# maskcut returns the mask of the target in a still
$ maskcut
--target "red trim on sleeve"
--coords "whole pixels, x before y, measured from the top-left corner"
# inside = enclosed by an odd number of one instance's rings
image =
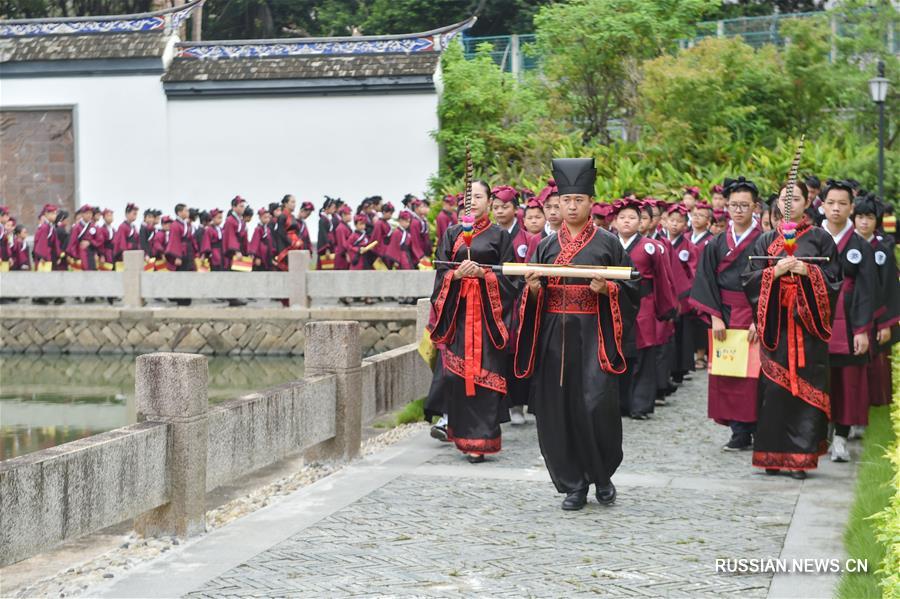
[[[490,315],[485,310],[484,317],[486,318],[491,317],[501,336],[501,340],[494,340],[490,327],[488,327],[489,336],[494,347],[498,349],[503,349],[509,341],[509,334],[506,326],[503,320],[503,309],[498,280],[496,275],[491,269],[485,269],[484,280],[490,305]]]
[[[543,307],[544,291],[543,286],[538,292],[537,297],[533,300],[536,304],[532,335],[528,350],[528,364],[526,369],[523,373],[519,368],[519,348],[517,344],[514,360],[514,373],[517,378],[527,378],[532,375],[534,367],[536,348],[538,335],[540,330],[541,318]],[[518,339],[522,340],[522,330],[528,302],[531,300],[527,285],[523,293],[523,298],[520,305],[519,320]]]
[[[619,293],[620,289],[618,284],[607,281],[609,307],[612,319],[614,336],[616,351],[616,358],[620,359],[621,366],[617,369],[608,358],[606,352],[601,320],[599,314],[599,307],[598,305],[597,323],[598,345],[598,357],[600,364],[602,370],[608,373],[617,374],[625,373],[626,367],[625,359],[622,350],[622,338],[623,326],[619,301]]]

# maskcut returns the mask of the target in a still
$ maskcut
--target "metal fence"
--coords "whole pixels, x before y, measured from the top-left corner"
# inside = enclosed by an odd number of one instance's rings
[[[823,27],[830,27],[833,39],[852,36],[854,26],[835,13],[821,11],[817,12],[779,14],[755,17],[746,17],[697,23],[695,35],[691,38],[680,40],[679,45],[683,48],[692,46],[697,42],[708,37],[731,37],[740,36],[748,44],[756,48],[769,44],[783,46],[787,40],[783,33],[782,26],[787,20],[806,19],[821,19]],[[483,44],[490,44],[492,48],[490,54],[492,58],[504,71],[516,74],[537,68],[540,60],[535,54],[528,52],[527,47],[534,44],[536,37],[533,33],[503,36],[464,36],[463,41],[466,57],[470,59],[474,57],[479,46]],[[885,43],[893,54],[900,54],[900,33],[889,28]],[[837,46],[832,43],[832,60],[834,58]]]

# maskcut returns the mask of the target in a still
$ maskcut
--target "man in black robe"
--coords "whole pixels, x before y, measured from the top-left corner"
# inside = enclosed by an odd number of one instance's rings
[[[622,459],[622,428],[619,408],[617,375],[624,373],[623,338],[628,336],[640,302],[638,281],[608,281],[599,277],[592,279],[544,279],[531,272],[526,278],[527,288],[523,294],[515,361],[515,375],[520,378],[531,377],[533,393],[530,408],[536,415],[541,452],[557,490],[567,495],[562,505],[564,510],[578,510],[585,506],[590,485],[595,484],[599,503],[610,504],[615,500],[616,491],[611,479]],[[607,231],[595,228],[590,220],[596,172],[592,159],[561,159],[553,161],[553,173],[558,188],[564,221],[558,232],[549,234],[537,248],[533,261],[538,263],[604,266],[632,266],[631,261],[616,237]]]

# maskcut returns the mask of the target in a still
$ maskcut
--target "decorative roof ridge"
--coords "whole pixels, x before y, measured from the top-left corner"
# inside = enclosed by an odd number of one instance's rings
[[[206,0],[190,0],[186,4],[157,11],[137,14],[47,18],[31,19],[0,20],[0,37],[31,37],[49,35],[81,35],[90,34],[155,32],[159,31],[170,32],[178,28],[181,24],[195,9],[203,4]]]
[[[415,52],[440,52],[458,34],[472,27],[477,19],[475,15],[464,21],[429,31],[417,33],[369,36],[319,37],[220,41],[180,42],[175,45],[177,58],[207,59],[259,58],[293,56],[381,54],[409,54]]]
[[[370,41],[386,41],[417,37],[424,37],[453,32],[463,31],[472,27],[477,19],[475,15],[465,20],[428,31],[402,34],[395,34],[364,36],[307,37],[240,40],[214,41],[187,41],[179,42],[176,47],[189,47],[239,45],[252,44],[256,45],[303,42],[308,43],[343,42]]]

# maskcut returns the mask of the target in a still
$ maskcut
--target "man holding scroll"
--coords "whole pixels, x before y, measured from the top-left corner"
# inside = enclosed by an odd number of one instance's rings
[[[629,280],[608,280],[598,276],[591,278],[544,277],[532,271],[525,278],[527,284],[521,304],[519,329],[515,359],[515,375],[520,378],[532,377],[531,411],[536,414],[540,447],[553,482],[559,492],[567,495],[561,507],[565,510],[579,510],[586,504],[590,484],[595,484],[598,502],[611,505],[617,493],[611,479],[622,459],[622,428],[619,410],[617,375],[625,371],[623,348],[640,301],[638,281]],[[593,226],[591,218],[596,172],[592,159],[558,159],[553,161],[553,174],[558,188],[564,221],[558,232],[548,235],[537,248],[533,261],[542,264],[595,266],[631,266],[631,262],[615,235]]]

